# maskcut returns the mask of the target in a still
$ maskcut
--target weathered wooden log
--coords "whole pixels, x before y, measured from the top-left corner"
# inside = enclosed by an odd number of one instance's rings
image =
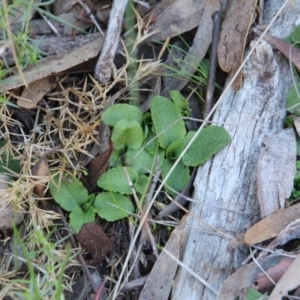
[[[193,271],[205,280],[217,291],[222,283],[241,262],[247,255],[238,249],[228,250],[232,238],[252,225],[259,213],[258,203],[256,193],[256,171],[259,152],[265,137],[275,134],[282,130],[285,113],[285,101],[287,92],[292,85],[292,73],[288,61],[279,54],[274,52],[267,42],[262,41],[258,46],[243,69],[244,79],[242,88],[238,91],[229,89],[214,116],[213,121],[224,126],[233,139],[228,146],[199,168],[195,183],[195,190],[193,198],[195,202],[191,203],[190,214],[186,220],[181,238],[180,259],[186,267]],[[173,285],[172,299],[216,299],[216,294],[202,284],[185,269],[180,266]],[[290,3],[272,26],[270,34],[281,38],[289,34],[295,26],[295,21],[299,15],[300,5]],[[277,5],[286,1],[267,1],[265,9],[265,25],[269,22],[278,10]]]

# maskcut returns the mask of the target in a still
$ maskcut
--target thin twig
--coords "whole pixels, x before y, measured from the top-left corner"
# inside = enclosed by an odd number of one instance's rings
[[[164,248],[163,251],[167,253],[170,257],[176,261],[176,263],[184,269],[185,269],[201,283],[213,293],[216,295],[219,293],[205,280],[196,273],[191,269],[189,268],[179,260],[172,254]]]
[[[6,29],[9,41],[10,42],[10,46],[17,69],[20,76],[25,86],[28,87],[28,85],[23,73],[23,72],[19,63],[15,47],[14,45],[12,33],[10,23],[8,12],[7,0],[3,0],[3,7],[5,18],[5,20],[7,28]]]
[[[259,19],[258,23],[259,25],[263,25],[263,20],[264,4],[264,0],[259,0]]]
[[[50,28],[54,33],[56,36],[61,37],[61,35],[56,28],[48,18],[40,11],[38,11],[39,13]]]
[[[83,2],[82,0],[77,0],[77,1],[85,10],[87,14],[103,37],[105,37],[105,36],[98,22],[97,21],[95,16],[92,12],[90,8],[84,3]]]
[[[102,83],[107,83],[111,77],[113,59],[115,55],[119,41],[120,36],[123,17],[128,0],[114,0],[110,14],[110,15],[105,42],[100,56],[95,68],[95,77]]]
[[[156,218],[156,219],[160,219],[172,214],[181,208],[180,207],[184,206],[188,200],[187,200],[186,196],[188,195],[189,191],[191,188],[195,178],[197,171],[198,168],[194,168],[192,172],[191,176],[187,185],[181,193],[177,195],[173,202],[170,203],[164,210],[160,212]]]
[[[211,110],[212,106],[213,99],[215,86],[215,79],[217,63],[217,51],[219,39],[221,22],[221,7],[218,11],[214,12],[213,17],[212,15],[213,21],[213,33],[212,42],[211,49],[212,47],[211,54],[210,65],[208,81],[206,97],[205,112],[205,116],[207,116]]]

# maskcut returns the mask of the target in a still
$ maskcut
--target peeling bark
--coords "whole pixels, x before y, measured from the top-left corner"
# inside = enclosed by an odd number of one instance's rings
[[[275,134],[282,130],[285,113],[285,101],[287,93],[292,84],[292,76],[288,61],[279,54],[274,53],[268,42],[262,41],[252,55],[243,70],[244,80],[241,90],[235,92],[232,88],[227,92],[212,121],[222,124],[232,137],[231,144],[198,169],[198,173],[195,182],[194,201],[191,205],[189,214],[181,238],[181,261],[189,268],[199,275],[217,290],[222,283],[241,262],[247,254],[242,249],[228,250],[229,242],[236,236],[254,223],[259,214],[258,203],[256,193],[256,171],[259,152],[264,138]],[[206,288],[183,268],[179,268],[173,286],[172,299],[216,299],[216,295]],[[288,5],[272,27],[270,34],[281,37],[290,33],[299,14],[300,6],[294,3],[293,7]],[[265,24],[279,9],[273,6],[273,1],[268,1],[265,6]],[[219,233],[212,229],[213,227],[219,230]],[[275,1],[281,4],[285,1]]]

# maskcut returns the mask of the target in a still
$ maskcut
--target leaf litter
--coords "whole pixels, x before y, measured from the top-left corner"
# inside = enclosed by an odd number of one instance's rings
[[[23,74],[29,86],[22,88],[25,83],[13,68],[13,60],[9,52],[6,57],[12,69],[0,83],[0,88],[12,105],[16,103],[32,115],[13,114],[13,109],[6,105],[0,106],[1,120],[1,138],[7,140],[12,154],[21,160],[22,168],[10,185],[3,187],[9,197],[10,220],[18,224],[24,222],[23,235],[32,242],[25,244],[29,255],[34,249],[35,234],[27,229],[37,226],[49,234],[50,239],[57,242],[57,255],[68,262],[63,274],[67,277],[75,270],[75,274],[62,284],[67,291],[84,277],[75,257],[77,250],[75,246],[68,257],[65,248],[69,232],[59,226],[59,219],[67,216],[66,211],[61,212],[51,200],[64,177],[67,173],[71,179],[77,173],[89,192],[72,190],[80,205],[88,205],[94,200],[88,198],[88,193],[99,189],[98,179],[110,167],[110,158],[113,154],[113,145],[107,136],[105,142],[99,131],[99,121],[110,100],[134,103],[135,99],[132,91],[139,90],[141,97],[146,99],[153,85],[150,74],[156,73],[158,64],[154,63],[155,57],[149,47],[142,55],[151,59],[139,58],[135,77],[128,68],[133,57],[126,50],[131,41],[125,43],[117,38],[117,55],[109,58],[112,75],[106,84],[101,84],[95,80],[92,73],[84,75],[83,70],[93,72],[97,57],[102,48],[105,39],[99,34],[87,34],[87,40],[80,42],[80,33],[91,26],[85,8],[76,1],[54,1],[53,7],[56,17],[50,20],[58,37],[49,37],[49,41],[39,39],[39,35],[50,34],[44,18],[36,18],[34,12],[37,8],[30,10],[30,25],[36,45],[29,43],[45,52],[49,48],[49,55],[24,67]],[[176,266],[165,262],[168,257],[163,251],[156,262],[151,249],[155,243],[172,251],[179,257],[180,224],[173,232],[168,242],[162,238],[165,225],[176,225],[180,214],[176,213],[168,218],[164,215],[165,223],[157,225],[157,229],[144,225],[141,235],[148,237],[138,247],[132,244],[137,221],[145,216],[146,222],[152,222],[151,218],[157,216],[165,200],[156,201],[150,215],[140,211],[138,218],[107,223],[104,217],[94,223],[85,224],[77,236],[80,245],[91,255],[85,263],[106,269],[103,273],[111,283],[116,280],[123,281],[122,275],[110,278],[110,268],[122,273],[131,265],[134,270],[131,280],[137,280],[151,274],[139,296],[152,295],[156,291],[156,299],[168,299]],[[220,8],[219,1],[204,1],[199,5],[192,1],[187,5],[182,0],[172,1],[160,1],[149,14],[142,4],[136,6],[137,22],[134,28],[138,31],[136,44],[153,43],[152,47],[163,50],[162,46],[152,42],[182,35],[195,37],[189,47],[180,72],[188,71],[190,77],[175,79],[164,86],[161,94],[167,97],[170,90],[177,88],[183,91],[194,89],[193,85],[184,89],[200,61],[205,57],[212,39],[212,25],[211,14]],[[297,204],[279,211],[256,224],[245,234],[245,242],[251,246],[277,236],[280,238],[272,249],[289,241],[289,237],[297,237],[297,224],[289,230],[285,228],[298,218]],[[274,259],[267,257],[262,265],[265,270],[283,265],[276,273],[279,284],[273,291],[271,298],[296,288],[300,283],[290,281],[291,275],[297,267],[297,259],[285,276],[279,279],[294,259],[286,259],[279,256]],[[261,291],[266,290],[259,269],[252,263],[239,270],[225,282],[220,291],[220,295],[236,296],[236,277],[246,279],[251,273],[256,275],[245,282],[242,288],[250,287],[255,282],[262,286]],[[233,66],[230,76],[234,75],[241,63],[249,27],[253,19],[254,4],[246,1],[252,8],[239,13],[244,28],[240,33],[237,64]],[[105,33],[112,2],[101,4],[96,1],[89,1],[87,5]],[[9,292],[0,292],[1,297],[13,298],[15,294],[26,290],[26,283],[21,288],[14,284]],[[286,45],[267,35],[265,39],[287,56]],[[13,195],[17,195],[22,214],[21,218],[12,211]],[[159,293],[155,280],[160,277],[164,278],[166,287],[164,294]],[[84,272],[90,278],[95,294],[102,283],[91,278],[88,270]],[[35,259],[41,264],[47,263],[47,258],[40,252]],[[11,22],[12,30],[21,25],[17,15]],[[224,25],[223,35],[238,36]],[[68,48],[64,49],[62,39],[70,35]],[[119,292],[116,284],[115,290],[107,288],[112,298]],[[50,52],[50,48],[42,45],[55,45],[54,52],[62,46],[58,53]],[[129,266],[122,258],[128,252],[131,261]],[[131,188],[132,181],[125,176],[124,184]],[[56,180],[49,193],[47,182]],[[54,299],[55,295],[52,290],[45,299]],[[76,76],[70,68],[80,66]],[[167,143],[163,134],[158,140],[163,144]],[[121,261],[122,269],[113,263],[117,260]],[[297,51],[292,59],[297,67]],[[219,62],[227,55],[219,52]],[[13,232],[6,232],[4,238],[10,238]],[[8,271],[3,275],[6,279],[11,277]],[[137,198],[135,206],[142,207]],[[2,43],[6,43],[2,29]],[[225,289],[235,289],[234,293],[230,293]],[[235,25],[229,19],[229,28]],[[136,255],[130,255],[130,246]],[[134,190],[126,192],[135,196]],[[228,73],[232,69],[223,67]],[[126,147],[131,146],[132,142],[127,142]],[[107,232],[116,237],[109,238]],[[86,207],[86,213],[90,211],[90,207]],[[61,263],[57,257],[56,265]],[[139,263],[133,262],[134,256]],[[233,14],[237,13],[233,5]],[[285,205],[281,200],[281,209]],[[52,205],[45,206],[46,201]],[[260,36],[262,31],[256,31]],[[290,283],[288,287],[284,280]],[[5,287],[1,280],[1,287]],[[227,43],[231,46],[236,43]]]

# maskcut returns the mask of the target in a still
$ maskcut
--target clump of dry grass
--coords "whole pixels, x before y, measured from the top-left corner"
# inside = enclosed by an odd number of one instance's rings
[[[128,78],[127,67],[137,58],[132,58],[129,53],[125,51],[125,59],[127,63],[119,70],[114,69],[114,80],[106,85],[99,84],[91,75],[74,77],[68,76],[59,79],[55,89],[46,95],[32,115],[22,117],[16,115],[14,110],[5,105],[0,105],[0,139],[4,139],[8,142],[0,151],[21,161],[21,173],[17,174],[5,191],[6,195],[3,207],[9,203],[14,203],[24,215],[24,221],[22,225],[8,232],[6,238],[11,240],[13,250],[9,251],[5,248],[12,259],[23,265],[24,271],[10,263],[2,256],[3,266],[0,272],[0,298],[9,297],[13,299],[32,299],[33,295],[37,299],[58,299],[57,290],[62,293],[63,289],[71,289],[71,284],[80,277],[82,270],[75,258],[79,249],[70,249],[65,228],[61,224],[61,216],[48,200],[50,195],[46,192],[44,199],[35,196],[34,189],[37,183],[32,173],[32,169],[42,156],[46,156],[51,173],[40,180],[47,185],[53,176],[57,174],[62,176],[66,173],[76,176],[79,171],[84,171],[84,166],[80,163],[84,157],[88,156],[93,145],[99,143],[97,139],[99,125],[104,108],[118,101],[130,101],[130,92],[133,87],[138,89],[140,82],[147,79],[159,67],[159,62],[141,60],[136,62],[136,72],[132,78]],[[113,283],[117,278],[120,271],[129,269],[128,261],[124,263],[124,253],[120,253],[115,263],[111,262],[110,279]],[[137,225],[140,221],[143,212],[139,212],[129,220],[129,234],[131,242]],[[142,19],[138,16],[137,35],[133,50],[145,37],[142,33]],[[127,228],[127,222],[120,222],[121,225],[111,225],[111,231],[118,230],[116,226]],[[151,227],[143,225],[150,236]],[[8,96],[13,103],[14,99],[12,94]],[[32,123],[29,127],[28,120]]]

